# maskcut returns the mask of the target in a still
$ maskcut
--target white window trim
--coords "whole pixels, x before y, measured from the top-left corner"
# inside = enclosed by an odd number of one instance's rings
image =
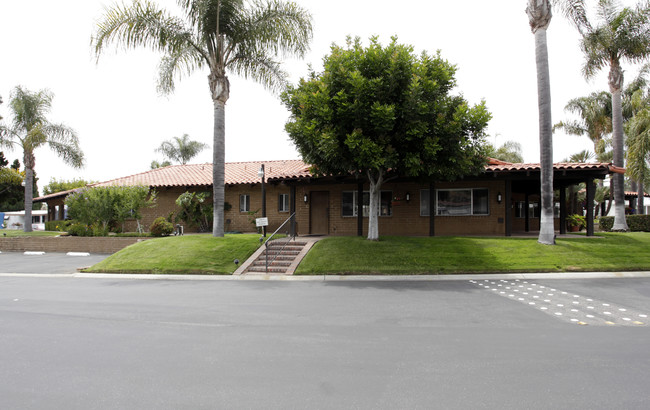
[[[464,188],[442,189],[436,189],[435,200],[435,211],[434,215],[438,217],[484,217],[490,215],[490,206],[489,202],[490,194],[490,189],[485,187],[473,187],[471,188]],[[455,191],[467,191],[470,190],[470,213],[466,214],[462,214],[452,215],[447,214],[441,215],[437,213],[439,208],[438,203],[438,193],[442,191],[444,192]],[[487,213],[483,214],[474,214],[474,190],[487,190],[488,204],[488,208]],[[431,208],[430,211],[431,214]]]
[[[239,204],[240,212],[250,212],[250,195],[248,194],[240,194]],[[246,209],[242,209],[242,198],[244,198],[244,208]]]
[[[290,208],[289,194],[285,193],[282,193],[278,194],[278,201],[279,203],[278,208],[278,212],[289,212]],[[285,204],[284,198],[286,198],[286,202]]]
[[[353,193],[353,201],[352,205],[353,215],[343,215],[343,207],[341,207],[341,218],[354,218],[358,217],[357,211],[358,191],[347,190],[341,192],[341,204],[343,200],[343,193]],[[390,193],[391,203],[392,201],[392,190],[382,190],[380,193],[380,208],[381,206],[381,195],[385,193]],[[393,213],[392,204],[390,210],[390,214],[386,215],[381,215],[381,211],[378,217],[392,217]],[[369,193],[369,190],[364,190],[363,194]],[[368,216],[364,214],[363,218],[368,218]]]

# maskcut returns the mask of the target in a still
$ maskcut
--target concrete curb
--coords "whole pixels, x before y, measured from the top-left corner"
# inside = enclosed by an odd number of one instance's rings
[[[611,278],[615,279],[628,278],[650,278],[650,270],[641,272],[587,272],[581,273],[577,272],[565,273],[522,273],[500,274],[482,274],[472,275],[468,274],[454,275],[402,275],[398,276],[370,275],[311,275],[307,276],[285,275],[168,275],[134,274],[78,273],[70,275],[60,275],[82,278],[158,280],[181,280],[222,281],[293,281],[308,282],[312,281],[353,282],[364,282],[369,281],[392,282],[406,281],[413,282],[452,281],[513,279],[537,280],[544,279],[604,279]],[[33,274],[37,276],[45,276],[41,274]]]

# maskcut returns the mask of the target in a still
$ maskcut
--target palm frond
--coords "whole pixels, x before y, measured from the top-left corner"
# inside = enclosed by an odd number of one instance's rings
[[[43,129],[43,134],[47,136],[46,142],[50,149],[67,164],[76,168],[80,168],[84,166],[84,156],[82,150],[80,149],[78,137],[73,129],[62,124],[48,124]]]
[[[181,78],[185,75],[189,75],[195,70],[204,67],[204,60],[194,47],[188,45],[185,47],[180,48],[173,53],[167,55],[162,58],[159,67],[159,74],[157,88],[160,93],[165,94],[171,94],[175,89],[175,78]]]
[[[588,19],[584,0],[555,0],[554,5],[560,9],[562,13],[578,30],[581,34],[591,29],[591,25]]]
[[[132,5],[128,6],[116,4],[111,8],[105,8],[103,18],[97,25],[97,32],[91,39],[97,58],[112,43],[125,48],[147,47],[157,51],[172,53],[192,42],[192,31],[186,28],[183,22],[180,18],[169,15],[167,11],[148,1],[135,0]]]
[[[271,91],[276,92],[283,90],[286,85],[288,75],[281,67],[280,63],[274,60],[269,56],[262,52],[254,54],[247,50],[248,52],[233,56],[226,66],[233,71],[233,72],[245,78],[250,78],[259,83]]]

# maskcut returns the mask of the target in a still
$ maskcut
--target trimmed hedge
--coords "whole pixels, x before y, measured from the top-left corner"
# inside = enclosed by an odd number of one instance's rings
[[[650,232],[650,215],[626,215],[626,221],[629,229],[633,232]],[[601,231],[611,231],[615,217],[609,216],[599,218],[599,226]]]

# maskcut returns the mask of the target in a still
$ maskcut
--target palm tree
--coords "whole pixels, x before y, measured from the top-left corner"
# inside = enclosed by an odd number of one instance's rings
[[[626,61],[633,63],[641,62],[650,56],[650,3],[644,1],[635,8],[621,8],[616,0],[600,0],[598,4],[598,15],[602,23],[596,27],[586,27],[582,33],[581,47],[586,59],[583,69],[584,75],[588,80],[605,67],[609,67],[608,83],[612,97],[613,159],[614,165],[624,167],[624,142],[623,129],[622,94],[624,78],[621,62]],[[627,231],[628,227],[625,219],[624,186],[624,175],[616,174],[613,179],[614,186],[615,216],[612,231]]]
[[[25,221],[24,232],[32,232],[31,226],[33,199],[33,181],[35,162],[35,150],[40,147],[46,145],[66,163],[74,167],[79,168],[83,166],[83,154],[80,148],[76,133],[70,128],[62,124],[53,124],[45,117],[51,109],[53,94],[47,90],[31,92],[18,86],[11,92],[9,106],[13,116],[13,122],[11,126],[0,124],[0,147],[6,147],[10,149],[17,147],[23,149],[23,160],[25,168],[25,205]]]
[[[650,181],[650,98],[643,95],[643,90],[639,90],[633,95],[632,102],[633,116],[626,124],[626,130],[627,138],[626,143],[628,147],[627,156],[627,172],[638,184],[637,200],[638,200],[637,210],[643,214],[644,188]]]
[[[162,142],[159,148],[156,149],[157,152],[161,152],[166,157],[172,161],[176,161],[184,165],[204,149],[208,147],[208,144],[190,140],[188,134],[183,134],[183,137],[173,137],[173,139]]]
[[[550,82],[546,32],[552,17],[551,4],[550,0],[528,0],[526,11],[532,31],[535,37],[535,48],[537,73],[540,145],[540,162],[541,204],[540,227],[538,242],[551,245],[555,243],[553,212],[553,154]],[[554,2],[569,20],[580,29],[587,21],[583,0],[559,0]]]
[[[589,95],[585,97],[574,98],[566,104],[564,110],[578,115],[580,120],[572,120],[562,121],[554,125],[553,130],[563,129],[568,135],[586,136],[591,140],[594,145],[594,150],[596,157],[600,160],[599,155],[604,152],[604,138],[612,132],[611,116],[611,94],[605,91],[600,92],[593,92]]]
[[[208,81],[214,107],[213,166],[213,197],[214,209],[213,236],[224,236],[225,105],[229,98],[230,86],[227,73],[231,71],[246,78],[252,78],[272,90],[279,90],[285,83],[286,74],[274,59],[278,54],[304,56],[312,36],[311,15],[294,3],[286,3],[279,0],[252,1],[236,0],[177,0],[184,17],[176,17],[151,2],[135,0],[130,7],[116,5],[106,10],[92,41],[97,57],[111,43],[128,48],[147,47],[164,53],[160,66],[158,89],[164,93],[171,93],[174,89],[174,78],[207,67],[209,72]]]

